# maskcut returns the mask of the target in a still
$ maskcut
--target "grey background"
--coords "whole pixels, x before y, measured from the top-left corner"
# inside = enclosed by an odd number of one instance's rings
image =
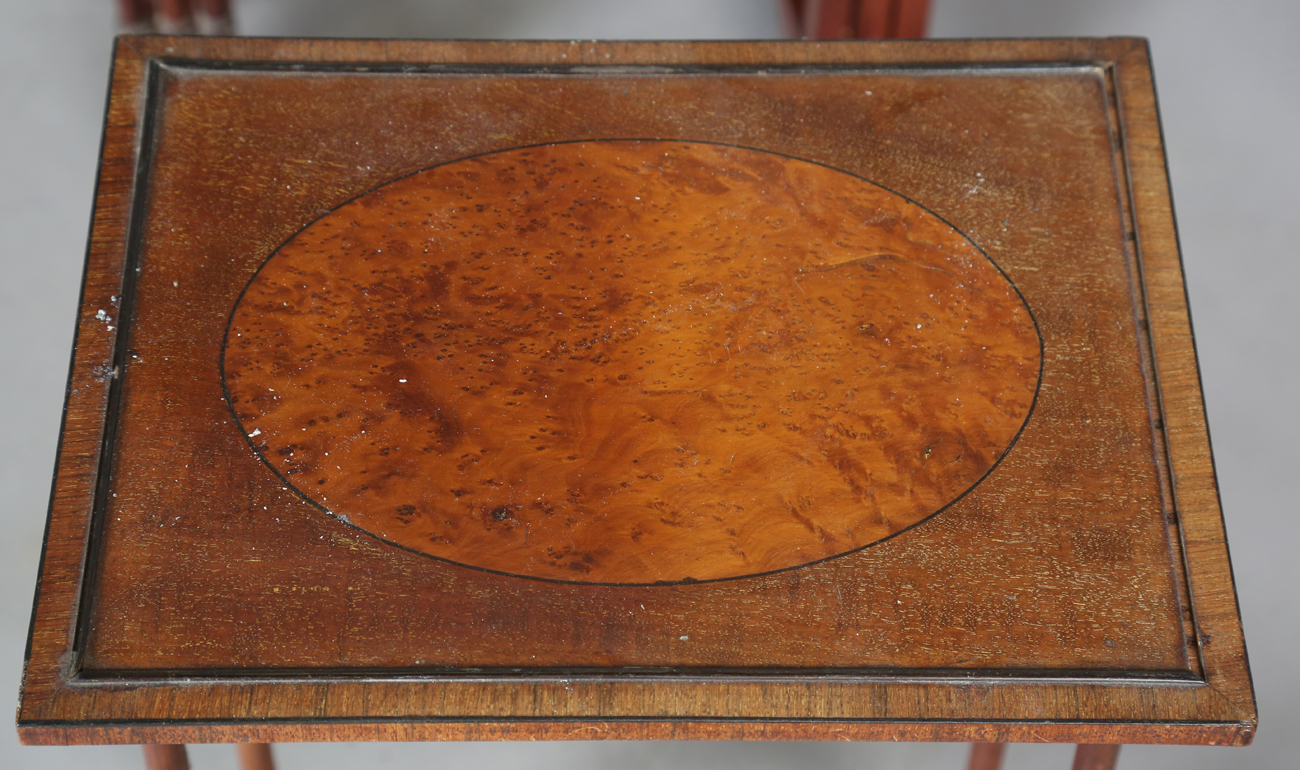
[[[1295,592],[1300,566],[1292,545],[1300,531],[1292,516],[1300,486],[1296,447],[1300,431],[1297,288],[1300,278],[1300,7],[1296,0],[933,0],[933,37],[1141,35],[1152,40],[1170,166],[1218,471],[1261,715],[1259,735],[1251,748],[1125,747],[1120,768],[1291,768],[1300,765],[1300,656],[1288,653],[1300,627]],[[0,6],[0,363],[0,698],[16,697],[48,496],[91,204],[114,20],[109,0],[2,0]],[[463,38],[774,38],[782,35],[776,0],[236,0],[239,32],[256,35]],[[278,745],[281,768],[473,766],[520,768],[789,768],[963,768],[967,747],[953,744],[595,743],[529,744],[382,744]],[[21,748],[12,729],[0,726],[0,768],[142,768],[138,747]],[[1009,750],[1006,769],[1069,768],[1070,747],[1018,745]],[[235,767],[231,746],[191,747],[195,768]]]

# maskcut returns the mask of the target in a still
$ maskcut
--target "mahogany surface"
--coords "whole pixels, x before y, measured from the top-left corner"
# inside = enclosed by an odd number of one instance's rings
[[[1073,764],[1071,770],[1114,770],[1120,749],[1120,745],[1110,744],[1080,744],[1077,748]]]
[[[1206,436],[1145,45],[1135,40],[875,43],[461,43],[137,38],[119,41],[67,411],[19,721],[25,742],[148,742],[599,737],[1249,743],[1256,719]]]
[[[968,765],[968,770],[1001,770],[1006,747],[1006,743],[973,743],[971,749],[971,753]]]
[[[270,744],[265,743],[239,743],[236,748],[240,770],[275,770],[275,764]]]
[[[144,756],[146,770],[189,770],[190,766],[186,746],[177,744],[147,744],[142,747]]]

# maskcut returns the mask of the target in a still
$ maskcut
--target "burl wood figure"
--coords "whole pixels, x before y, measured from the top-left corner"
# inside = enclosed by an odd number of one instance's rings
[[[603,140],[514,148],[436,166],[365,193],[308,225],[273,254],[247,286],[231,316],[222,357],[229,404],[252,446],[271,469],[321,510],[397,546],[469,567],[542,580],[613,584],[659,584],[733,579],[805,566],[880,542],[942,510],[987,476],[1013,444],[1032,410],[1042,363],[1041,341],[1030,309],[1005,275],[963,234],[916,203],[851,174],[808,161],[742,147],[687,141]]]
[[[1210,451],[1147,51],[1144,40],[708,43],[362,41],[136,36],[118,41],[68,395],[17,726],[23,742],[164,744],[149,755],[182,762],[184,742],[237,742],[266,760],[265,742],[483,740],[832,740],[977,742],[971,767],[996,766],[1002,741],[1081,743],[1076,767],[1110,767],[1119,743],[1250,744],[1258,723]],[[861,20],[886,4],[838,3]]]

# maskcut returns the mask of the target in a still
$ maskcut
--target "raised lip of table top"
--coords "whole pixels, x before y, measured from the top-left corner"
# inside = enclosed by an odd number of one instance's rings
[[[19,738],[26,743],[117,743],[214,741],[637,738],[676,739],[867,739],[1248,744],[1254,735],[1256,712],[1215,482],[1169,193],[1147,45],[1140,39],[865,42],[466,42],[125,37],[117,41],[77,333],[18,716]],[[114,360],[115,339],[93,316],[112,294],[120,295],[127,255],[138,247],[136,184],[148,156],[146,125],[153,69],[184,61],[193,66],[441,68],[645,68],[693,69],[843,68],[1096,66],[1105,69],[1112,86],[1128,207],[1147,308],[1152,351],[1202,676],[1139,677],[1033,676],[988,672],[814,672],[799,676],[593,673],[508,675],[316,676],[155,676],[87,677],[78,668],[75,644],[92,509],[101,484],[113,375],[101,362]],[[559,707],[555,717],[511,708],[511,699]]]

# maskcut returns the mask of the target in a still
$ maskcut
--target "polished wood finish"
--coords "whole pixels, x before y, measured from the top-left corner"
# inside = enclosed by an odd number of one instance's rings
[[[142,747],[144,756],[146,770],[190,770],[186,746],[178,744],[147,744]]]
[[[968,770],[1001,770],[1006,744],[1000,743],[977,742],[972,744],[970,760],[968,766]]]
[[[1071,770],[1114,770],[1118,757],[1120,746],[1115,744],[1080,744],[1077,748],[1073,764]]]
[[[929,10],[929,0],[785,0],[784,7],[791,36],[824,39],[858,38],[863,39],[915,39],[925,37]]]
[[[134,31],[151,31],[153,27],[153,6],[151,0],[117,0],[117,7],[119,28]]]
[[[1256,719],[1206,436],[1145,45],[1138,40],[884,43],[450,43],[124,38],[119,44],[64,430],[19,721],[25,742],[662,738],[1249,743]],[[225,399],[221,367],[228,324],[275,319],[252,298],[312,236],[311,223],[379,203],[425,169],[462,170],[526,146],[633,138],[739,148],[716,165],[725,186],[745,151],[784,158],[785,174],[815,164],[827,177],[809,190],[891,190],[931,213],[898,204],[897,215],[972,253],[967,265],[986,282],[951,305],[972,315],[966,331],[1014,353],[942,387],[994,401],[980,371],[1023,394],[1026,371],[1043,373],[1026,421],[1022,395],[991,411],[988,438],[919,408],[913,438],[936,424],[948,443],[907,440],[866,467],[917,470],[915,517],[945,509],[893,537],[827,546],[809,566],[809,527],[791,528],[792,558],[767,551],[761,563],[793,569],[748,578],[744,561],[684,560],[689,537],[664,560],[600,560],[608,585],[545,574],[561,561],[464,549],[439,555],[400,549],[378,513],[363,532],[320,510],[335,499],[275,476],[280,450],[304,443],[276,434],[252,446],[231,411],[273,424],[277,411]],[[798,273],[804,252],[763,280],[765,307],[800,313],[856,368],[883,354],[867,333],[884,322],[822,303],[871,286],[900,321],[918,307],[900,259]],[[822,437],[853,446],[807,399],[758,377],[743,390],[797,426],[766,447],[794,448],[828,475]],[[476,324],[507,290],[452,289],[434,306],[426,271],[408,343],[431,307]],[[306,336],[275,358],[227,347],[246,382],[267,384],[312,356]],[[480,518],[447,519],[505,538],[524,513],[492,499],[485,482],[470,490]],[[940,350],[956,366],[969,342],[935,312],[938,326],[912,330],[919,360]],[[535,236],[503,231],[483,272],[517,279],[538,256],[500,257]],[[538,326],[531,360],[585,338],[568,327]],[[980,462],[949,477],[925,463],[957,458],[956,442],[976,444]],[[630,459],[659,456],[636,442],[677,440],[663,424],[629,433]],[[645,287],[690,297],[690,280],[668,281],[672,262],[647,272]],[[499,444],[527,439],[502,422],[458,423]],[[617,435],[623,417],[581,423],[561,439]],[[688,313],[670,315],[664,339],[694,344]],[[348,471],[399,468],[387,443]],[[833,518],[857,504],[848,483],[825,505],[816,514]],[[434,381],[425,392],[506,409],[490,389],[471,400]],[[323,460],[330,434],[318,423],[296,426]],[[408,233],[379,206],[359,224]],[[553,272],[542,299],[563,304],[572,290]],[[308,286],[344,286],[344,269],[305,276]],[[748,478],[759,488],[784,469],[755,461]],[[621,404],[649,404],[648,382],[640,381]],[[569,489],[564,480],[531,472],[526,483]],[[706,418],[675,428],[703,443]],[[731,553],[714,521],[708,553]],[[374,410],[392,418],[395,381]],[[393,323],[392,296],[367,300]],[[845,237],[866,237],[872,227],[849,219]],[[886,398],[871,409],[882,419],[900,419]],[[918,247],[903,238],[893,256],[915,259]],[[387,365],[359,356],[339,372]],[[561,395],[580,405],[586,376]],[[376,263],[415,277],[413,261]],[[1035,352],[1017,307],[1043,340]],[[719,473],[708,494],[734,495]],[[1002,460],[973,488],[968,474]],[[474,367],[496,368],[488,343]],[[773,517],[775,495],[753,505]],[[570,375],[557,356],[547,376]],[[699,401],[673,396],[711,420]],[[478,453],[507,470],[510,457]],[[1007,450],[1017,414],[1025,427]],[[710,453],[731,443],[710,434]],[[826,386],[828,408],[845,398]],[[656,195],[675,189],[658,174]]]
[[[150,234],[140,257],[142,269],[133,291],[131,342],[125,348],[113,467],[99,553],[106,565],[98,574],[82,665],[99,672],[150,670],[251,670],[269,672],[291,667],[323,671],[412,667],[451,671],[484,667],[609,669],[635,667],[678,670],[743,665],[766,668],[858,670],[883,667],[993,669],[1045,667],[1057,670],[1176,672],[1193,676],[1177,576],[1169,574],[1170,533],[1160,513],[1160,483],[1139,337],[1131,299],[1133,274],[1115,200],[1097,195],[1098,188],[1117,195],[1103,83],[1097,72],[1068,70],[1046,80],[1037,71],[981,79],[939,70],[922,79],[866,73],[816,72],[796,77],[744,71],[711,75],[624,72],[617,75],[618,89],[611,91],[608,77],[579,70],[560,77],[521,72],[453,73],[339,73],[329,77],[290,77],[275,71],[213,71],[169,65],[158,77],[168,105],[150,169]],[[612,139],[635,131],[657,136],[692,136],[692,142],[717,141],[821,163],[829,176],[846,177],[836,169],[884,184],[986,233],[998,252],[989,255],[1023,294],[1047,345],[1038,404],[1019,441],[993,474],[925,526],[816,567],[720,583],[688,584],[689,572],[665,575],[670,584],[633,588],[604,586],[603,582],[638,582],[636,578],[567,585],[543,584],[446,565],[396,551],[328,517],[264,467],[249,440],[231,416],[219,369],[232,311],[269,254],[309,223],[321,218],[361,194],[429,167],[512,148],[569,140],[576,134]],[[988,210],[983,192],[995,173],[989,158],[968,160],[961,180],[939,177],[891,145],[912,135],[917,109],[936,110],[939,124],[965,119],[977,138],[991,131],[1002,137],[1000,165],[1030,176],[1019,187],[1004,183],[989,189],[1006,200],[1003,208]],[[964,398],[964,382],[944,382],[937,367],[911,367],[912,344],[920,360],[927,358],[924,317],[908,324],[906,343],[896,349],[880,318],[851,326],[859,357],[887,352],[911,368],[889,375],[911,385],[899,412],[872,415],[893,432],[915,414],[938,412],[935,408],[914,409],[919,394],[932,387],[941,397]],[[806,409],[822,402],[821,390],[799,393],[773,378],[768,397],[794,416],[781,415],[781,428],[757,421],[772,427],[780,438],[764,437],[766,448],[784,440],[809,461],[788,455],[798,468],[834,468],[838,460],[825,458],[814,444],[821,419]],[[888,453],[890,437],[880,436],[883,451],[870,466],[879,469],[892,458],[914,464],[884,482],[941,468],[915,438],[933,427],[929,413]],[[388,510],[419,503],[418,492],[454,506],[455,491],[483,493],[450,479],[421,487],[418,470],[409,470],[413,480]],[[360,449],[373,451],[371,462],[385,461],[384,450],[409,463],[413,453],[436,455],[437,443],[399,440],[371,447],[361,423],[351,425]],[[1059,153],[1076,169],[1070,177],[1054,180],[1048,197],[1032,173],[1043,153]],[[801,311],[773,328],[740,328],[741,333],[806,333],[802,326],[849,307],[841,300],[838,311],[816,301],[817,317]],[[635,392],[626,398],[673,400],[687,409],[682,431],[708,416],[709,403],[688,393],[653,395]],[[925,157],[965,157],[984,139],[926,139]],[[636,451],[620,460],[635,467],[644,437],[663,441],[663,424],[638,419],[636,432],[623,437]],[[920,499],[911,516],[924,515],[971,484],[969,480],[936,495],[931,484],[919,482]],[[431,105],[450,105],[449,119],[469,121],[464,128],[427,137]],[[1023,117],[1006,126],[1005,110],[994,107],[998,94],[1037,88],[1018,108]],[[746,472],[760,493],[775,473],[802,476],[759,453],[763,463]],[[518,99],[538,115],[502,134],[494,111],[517,108]],[[390,408],[383,397],[368,409],[391,425],[404,423],[401,412],[415,413],[409,400]],[[302,136],[264,118],[267,103],[301,117]],[[899,291],[879,308],[895,325],[923,310],[915,305],[893,309],[904,298]],[[857,381],[826,391],[826,399],[842,399],[856,386],[860,400],[891,395]],[[541,228],[538,232],[505,232],[495,245],[520,249],[529,240],[552,238]],[[880,140],[860,143],[863,109],[876,105]],[[751,506],[778,520],[799,521],[770,495]],[[204,544],[179,572],[171,555],[178,541]],[[764,287],[772,302],[804,302],[810,289],[792,280],[787,297]],[[1063,239],[1058,233],[1078,218],[1111,226],[1088,225],[1086,238]],[[486,367],[502,351],[477,348],[461,356]],[[722,121],[726,115],[760,109],[772,121]],[[346,367],[377,370],[383,362],[350,353]],[[510,421],[496,420],[487,439],[498,443],[510,437]],[[287,370],[308,364],[308,354],[290,352],[277,361]],[[493,515],[509,499],[484,506],[501,534],[519,534]],[[1065,507],[1044,492],[1073,479]],[[445,388],[459,393],[453,405],[473,412],[473,400],[461,401],[468,379]],[[858,224],[865,239],[853,247],[871,249],[881,230]],[[551,460],[574,463],[588,453],[565,450],[551,451]],[[212,241],[186,235],[212,226],[220,221],[221,235]],[[578,364],[569,353],[562,364],[547,363],[546,377],[566,377],[554,370]],[[401,480],[389,466],[373,485],[397,486]],[[342,387],[347,398],[383,392],[352,390],[336,379],[319,387]],[[403,330],[397,309],[383,323],[395,336]],[[306,416],[292,431],[306,439],[316,417]],[[882,275],[909,265],[888,259],[875,264]],[[998,553],[1001,569],[990,571],[979,553]],[[274,458],[288,459],[295,448],[284,444],[268,450]],[[516,486],[519,476],[497,479],[495,468],[479,478]],[[211,627],[204,644],[191,643],[194,627]],[[369,316],[394,299],[379,297],[366,303]],[[764,353],[760,349],[743,353],[742,362],[755,366]],[[983,452],[997,447],[997,436],[975,439]],[[951,460],[964,453],[949,442],[939,456]],[[912,107],[918,88],[934,95],[920,107]],[[518,567],[509,554],[480,556],[507,560],[501,572]],[[948,345],[949,361],[970,376],[954,357],[962,345]],[[687,455],[680,442],[666,447],[670,456]],[[517,383],[501,396],[506,401],[519,400]],[[712,462],[730,466],[735,447]],[[433,404],[424,418],[427,428],[440,413]],[[700,102],[719,105],[715,113],[690,107]],[[945,249],[961,240],[945,227],[938,231],[951,241]],[[763,627],[769,632],[758,636],[741,632],[745,627]],[[759,389],[744,381],[737,390],[753,396]],[[436,333],[460,333],[458,319]],[[388,378],[384,387],[402,387],[400,374]],[[901,254],[914,247],[902,241],[889,247]],[[502,626],[510,628],[510,645],[499,642]],[[867,490],[882,499],[893,496],[883,487]],[[346,552],[350,569],[340,572],[338,558]],[[243,197],[254,193],[258,210],[249,209]],[[842,421],[846,430],[860,433],[854,419]],[[453,338],[460,347],[475,342],[467,335]],[[794,510],[816,527],[807,507]],[[541,441],[527,445],[524,455],[536,454]],[[450,525],[431,516],[415,523]],[[590,629],[599,629],[600,643],[593,648]],[[131,610],[140,605],[159,608],[150,614]],[[518,409],[510,420],[529,418],[531,413]],[[317,409],[336,400],[332,395],[315,402]],[[247,623],[258,628],[254,637],[241,630]],[[371,270],[396,270],[388,260]],[[566,398],[569,393],[542,391],[551,398]],[[1074,345],[1105,352],[1088,356]],[[1022,391],[1011,413],[1024,409]],[[705,532],[711,519],[691,522]],[[456,299],[452,311],[474,305]],[[564,385],[589,387],[584,377]],[[486,460],[479,445],[479,462],[503,463],[501,459]],[[536,485],[544,474],[531,473],[528,482]],[[371,349],[383,357],[399,349]],[[1086,298],[1077,296],[1079,286],[1090,287]],[[618,405],[596,404],[619,415]],[[929,302],[929,290],[911,298]],[[767,372],[749,372],[767,384]],[[504,463],[532,462],[517,455]],[[708,450],[726,437],[716,433]],[[1050,120],[1055,128],[1045,132],[1040,124]],[[723,406],[741,416],[743,406]],[[183,318],[183,334],[171,330]],[[168,479],[166,484],[147,483],[150,478]],[[812,373],[825,362],[809,361]],[[940,282],[942,271],[925,271]],[[811,419],[811,436],[800,432]],[[302,344],[327,344],[327,340],[306,340]],[[1079,606],[1090,622],[1078,621]],[[961,300],[978,308],[977,297]],[[1024,386],[1023,375],[1008,384]],[[313,406],[311,397],[293,403]],[[763,367],[782,362],[775,355]],[[385,114],[380,122],[363,116]]]
[[[241,743],[236,746],[240,770],[274,770],[274,764],[271,746],[265,743]]]
[[[345,521],[411,550],[482,569],[551,580],[620,584],[687,583],[767,574],[848,553],[900,532],[952,503],[985,477],[1010,448],[1031,410],[1040,372],[1040,341],[1032,317],[1012,285],[969,240],[918,205],[833,168],[743,148],[695,143],[609,140],[526,147],[450,163],[381,187],[337,209],[293,237],[260,269],[239,300],[226,335],[223,370],[230,407],[263,460],[302,496]]]
[[[892,6],[890,19],[892,24],[889,30],[893,33],[887,37],[903,39],[919,39],[927,36],[930,6],[930,0],[895,0]]]
[[[158,31],[171,34],[190,33],[209,35],[231,35],[233,28],[229,0],[200,0],[192,4],[189,0],[160,0],[156,4],[151,0],[117,0],[118,26],[121,31],[140,34]]]

